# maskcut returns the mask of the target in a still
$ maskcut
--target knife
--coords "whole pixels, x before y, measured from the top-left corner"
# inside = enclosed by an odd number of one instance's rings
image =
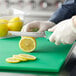
[[[24,32],[26,33],[15,31],[8,31],[8,35],[4,37],[0,37],[0,39],[13,37],[22,36],[35,37],[46,37],[45,32]]]

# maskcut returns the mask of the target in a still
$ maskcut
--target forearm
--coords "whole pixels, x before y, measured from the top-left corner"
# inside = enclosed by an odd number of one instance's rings
[[[63,20],[68,19],[72,17],[74,13],[73,8],[74,2],[70,2],[70,0],[66,1],[65,1],[61,7],[57,9],[57,11],[53,14],[49,20],[50,21],[51,21],[57,24],[58,23]]]

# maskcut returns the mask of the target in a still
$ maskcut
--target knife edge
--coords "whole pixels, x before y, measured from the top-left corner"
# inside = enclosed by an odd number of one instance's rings
[[[12,31],[7,32],[10,34],[8,35],[15,36],[23,36],[36,37],[45,37],[45,35],[46,37],[45,32],[24,32],[26,33],[22,32]]]

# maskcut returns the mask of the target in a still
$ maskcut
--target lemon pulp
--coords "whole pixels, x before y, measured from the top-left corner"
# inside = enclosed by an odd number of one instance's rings
[[[22,51],[23,50],[25,52],[30,52],[34,51],[34,50],[36,47],[36,42],[35,38],[31,37],[24,37],[20,40],[19,45]]]

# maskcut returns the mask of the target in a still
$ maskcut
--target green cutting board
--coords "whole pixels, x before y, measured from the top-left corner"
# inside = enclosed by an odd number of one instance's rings
[[[22,54],[20,53],[25,54],[27,54],[21,50],[20,51],[19,44],[19,40],[22,38],[18,37],[14,37],[16,38],[1,39],[0,42],[0,69],[9,70],[20,70],[27,71],[25,70],[30,71],[34,71],[49,72],[59,72],[60,69],[63,64],[64,63],[67,56],[69,52],[71,47],[73,46],[71,45],[62,45],[64,44],[59,45],[55,45],[55,44],[50,42],[48,39],[44,38],[38,38],[36,39],[37,45],[37,46],[34,52],[30,53],[28,53],[37,57],[37,60],[33,61],[30,61],[18,63],[12,64],[14,63],[8,63],[4,60],[7,58],[12,57],[10,56],[17,54]],[[47,34],[49,33],[47,32],[46,31],[47,37],[48,38],[51,33]]]

